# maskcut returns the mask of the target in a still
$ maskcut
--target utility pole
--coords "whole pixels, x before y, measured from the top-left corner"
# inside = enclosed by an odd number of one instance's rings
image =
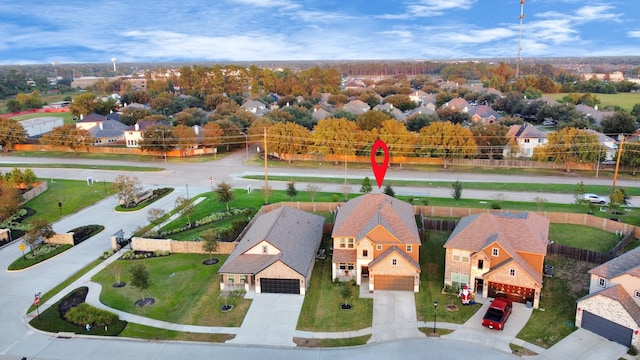
[[[519,77],[521,58],[521,50],[522,50],[521,46],[522,32],[523,20],[525,16],[524,11],[524,6],[525,0],[521,0],[520,2],[521,6],[521,10],[519,18],[519,31],[518,44],[517,59],[515,75],[515,80]]]
[[[622,150],[624,142],[624,134],[621,134],[621,138],[618,150],[616,164],[613,181],[612,189],[611,193],[613,194],[615,190],[618,173]]]
[[[265,178],[265,191],[269,192],[268,185],[268,157],[267,136],[267,131],[266,126],[264,129],[263,127],[264,145],[264,158]]]

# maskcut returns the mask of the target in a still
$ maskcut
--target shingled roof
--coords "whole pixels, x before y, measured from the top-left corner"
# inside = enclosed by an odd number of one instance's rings
[[[640,248],[636,248],[590,270],[589,273],[607,279],[612,279],[624,274],[628,274],[640,278]]]
[[[354,237],[357,241],[361,239],[379,225],[383,227],[388,231],[403,244],[420,244],[420,238],[414,216],[413,206],[407,203],[384,194],[366,194],[349,201],[339,208],[333,232],[331,237]]]
[[[315,257],[315,253],[321,240],[324,221],[323,217],[285,206],[259,216],[239,242],[237,246],[220,269],[218,273],[255,274],[276,262],[280,261],[302,275],[307,276]],[[245,253],[263,241],[265,241],[280,250],[279,254],[272,255],[252,254]]]

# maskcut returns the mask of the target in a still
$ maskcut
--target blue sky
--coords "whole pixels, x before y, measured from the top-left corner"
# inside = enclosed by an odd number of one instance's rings
[[[57,1],[21,0],[0,3],[0,64],[109,62],[113,56],[120,62],[304,60],[437,59],[516,57],[519,30],[520,0],[195,0],[165,1],[161,0],[113,1],[61,0]],[[526,0],[522,40],[522,57],[611,56],[640,55],[640,14],[638,0]]]

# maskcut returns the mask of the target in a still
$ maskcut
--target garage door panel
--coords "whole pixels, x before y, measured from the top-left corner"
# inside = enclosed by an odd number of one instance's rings
[[[402,276],[380,275],[375,275],[374,280],[374,286],[375,290],[386,290],[409,291],[413,291],[414,287],[414,280],[413,276]]]
[[[535,289],[500,283],[493,282],[489,282],[488,285],[489,289],[488,292],[488,296],[493,298],[498,297],[507,297],[515,302],[524,303],[528,302],[533,302],[535,293]]]
[[[298,279],[281,279],[265,278],[260,279],[262,293],[279,293],[296,294],[300,294],[300,283]]]
[[[594,314],[587,311],[583,311],[582,320],[582,328],[583,328],[610,340],[621,344],[625,346],[630,346],[633,334],[633,330],[624,326]]]

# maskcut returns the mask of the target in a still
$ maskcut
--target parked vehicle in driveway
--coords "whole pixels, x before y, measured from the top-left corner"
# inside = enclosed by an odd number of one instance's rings
[[[493,300],[484,316],[482,321],[482,325],[491,329],[503,330],[506,322],[512,311],[512,301],[507,298],[497,298]]]
[[[599,204],[606,204],[607,200],[606,198],[590,193],[585,193],[580,196],[580,199],[583,200],[588,201],[592,203]]]

